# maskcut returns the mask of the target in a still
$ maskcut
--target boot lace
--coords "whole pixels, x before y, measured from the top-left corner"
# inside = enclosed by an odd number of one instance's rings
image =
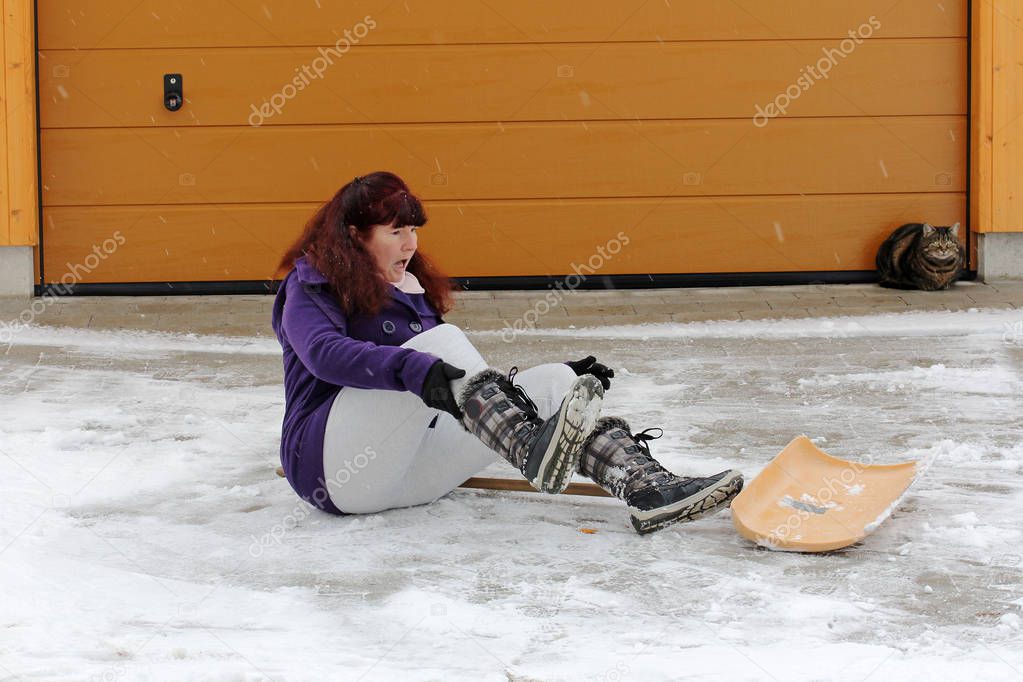
[[[659,427],[652,427],[635,434],[629,434],[639,448],[641,452],[633,454],[627,461],[628,477],[630,481],[642,481],[646,484],[655,485],[668,482],[672,478],[672,474],[661,466],[651,455],[648,442],[663,437],[663,430]],[[659,431],[656,436],[648,432]]]
[[[508,383],[511,389],[510,398],[524,409],[528,407],[532,414],[536,414],[538,410],[536,405],[528,395],[523,387],[514,383],[514,379],[518,372],[517,366],[513,366],[510,370],[507,377]]]

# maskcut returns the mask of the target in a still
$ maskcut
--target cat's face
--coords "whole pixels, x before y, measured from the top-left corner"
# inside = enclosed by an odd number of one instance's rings
[[[956,222],[954,226],[936,227],[924,223],[922,235],[923,239],[922,248],[930,259],[934,261],[950,261],[959,257],[959,250],[958,233],[960,224]]]

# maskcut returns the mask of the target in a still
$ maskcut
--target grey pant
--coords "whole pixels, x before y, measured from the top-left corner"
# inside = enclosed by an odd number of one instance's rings
[[[324,442],[324,477],[331,500],[342,511],[348,513],[370,513],[431,502],[448,493],[466,479],[501,458],[464,429],[451,414],[427,407],[414,393],[345,387],[335,400],[327,420]],[[430,353],[466,371],[466,377],[452,382],[456,396],[470,376],[487,368],[486,362],[458,327],[444,324],[413,337],[402,346]],[[572,369],[561,363],[550,363],[523,370],[515,378],[537,405],[539,417],[546,419],[555,413],[576,377]]]

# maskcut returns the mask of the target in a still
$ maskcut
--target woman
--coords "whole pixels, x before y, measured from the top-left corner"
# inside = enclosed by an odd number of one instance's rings
[[[614,373],[591,356],[576,362],[546,364],[505,375],[490,368],[458,327],[444,323],[442,317],[452,306],[452,284],[417,247],[417,230],[427,222],[422,205],[398,176],[380,171],[349,182],[318,211],[282,259],[279,272],[287,272],[275,300],[272,323],[283,350],[286,402],[280,457],[289,482],[299,495],[325,512],[360,515],[437,500],[500,456],[517,468],[538,491],[561,493],[577,470],[629,505],[635,529],[644,533],[721,508],[742,488],[742,474],[729,470],[707,478],[681,478],[665,470],[649,454],[647,433],[632,434],[625,420],[613,417],[598,418],[602,395]]]

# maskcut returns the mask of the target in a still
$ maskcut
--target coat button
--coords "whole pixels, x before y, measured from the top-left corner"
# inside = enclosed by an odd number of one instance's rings
[[[422,331],[422,325],[418,322],[413,321],[409,323],[409,328],[414,332],[418,333]]]
[[[392,334],[395,330],[395,324],[389,320],[385,320],[382,325],[382,329],[385,334]]]

